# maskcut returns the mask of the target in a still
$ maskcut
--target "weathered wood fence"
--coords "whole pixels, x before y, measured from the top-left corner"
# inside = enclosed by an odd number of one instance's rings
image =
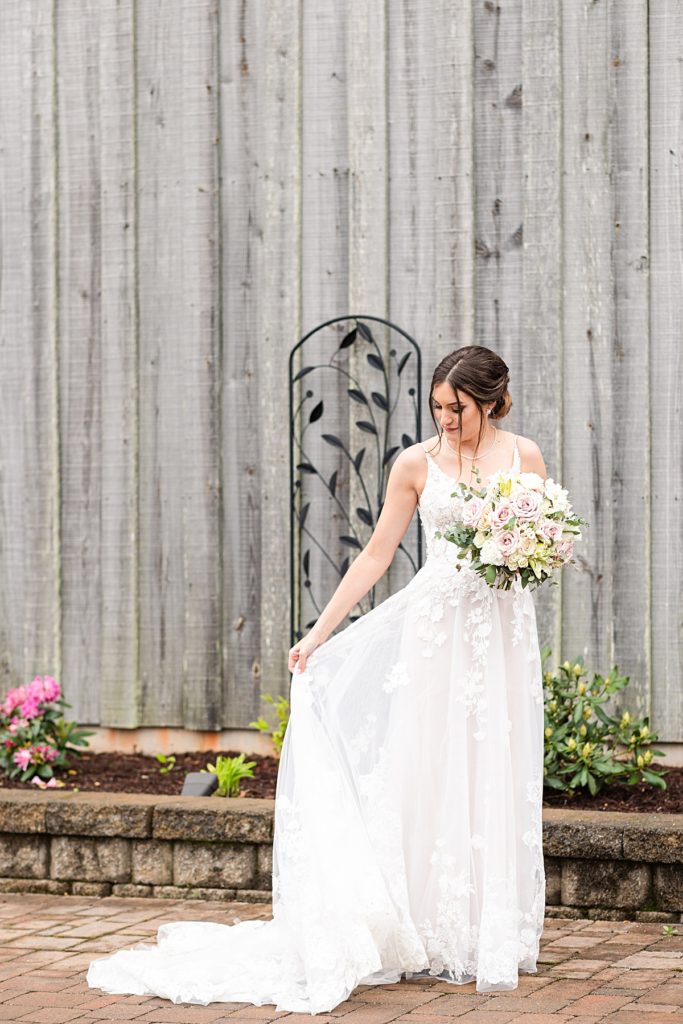
[[[59,677],[81,720],[112,725],[244,726],[259,708],[259,692],[285,688],[288,627],[287,355],[299,336],[320,321],[355,309],[390,317],[418,339],[426,372],[451,348],[476,341],[498,350],[509,364],[514,405],[506,426],[540,442],[550,474],[567,485],[591,527],[581,554],[583,569],[537,599],[542,632],[560,659],[583,652],[597,670],[618,662],[663,739],[683,740],[683,507],[681,202],[683,5],[679,0],[542,0],[246,1],[194,0],[3,0],[0,19],[0,682],[7,685],[47,672]]]

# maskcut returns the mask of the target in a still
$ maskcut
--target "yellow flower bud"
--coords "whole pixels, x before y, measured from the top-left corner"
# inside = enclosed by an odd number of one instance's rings
[[[567,659],[563,664],[563,668],[568,671],[570,671],[572,667],[570,662]]]
[[[582,668],[580,664],[575,664],[573,668],[573,673],[574,671],[575,676],[579,677],[582,673]]]
[[[587,719],[591,717],[592,711],[593,710],[589,707],[584,707],[583,712],[583,718]]]
[[[651,751],[647,751],[644,756],[645,763],[648,764],[652,761],[653,757],[653,755]]]
[[[625,712],[622,716],[621,723],[622,727],[624,727],[630,723],[631,717],[629,713],[630,712]]]
[[[647,726],[643,726],[640,730],[640,736],[644,738],[648,736],[649,734],[649,729]]]
[[[545,730],[545,734],[546,738],[550,738],[553,734],[553,730],[552,727],[546,727]]]
[[[556,711],[557,707],[557,702],[554,700],[550,702],[548,706],[551,711]]]
[[[637,763],[638,767],[643,767],[645,763],[644,757],[640,754],[637,759]]]
[[[547,776],[548,772],[548,771],[547,767],[544,767],[543,772],[544,777]]]
[[[570,750],[574,750],[575,749],[577,745],[576,740],[572,737],[570,737],[567,741],[567,746]]]
[[[588,756],[592,749],[592,743],[588,742],[584,744],[581,752],[584,757]]]
[[[585,724],[581,724],[578,731],[581,736],[585,736],[587,733],[587,728]]]

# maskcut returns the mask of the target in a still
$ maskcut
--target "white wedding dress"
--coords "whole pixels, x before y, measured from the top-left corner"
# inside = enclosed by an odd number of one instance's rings
[[[224,924],[179,921],[159,928],[156,946],[138,946],[91,962],[87,983],[110,993],[153,994],[178,1002],[238,1001],[313,1014],[333,1009],[360,984],[383,984],[424,973],[459,984],[475,981],[477,992],[515,989],[519,972],[535,973],[545,909],[545,879],[542,848],[543,708],[542,672],[533,599],[529,590],[494,591],[467,566],[456,572],[457,548],[433,534],[455,518],[454,483],[428,455],[428,475],[418,507],[429,550],[424,565],[406,586],[321,645],[291,682],[291,715],[283,746],[276,792],[272,919]],[[515,440],[514,469],[520,468]]]

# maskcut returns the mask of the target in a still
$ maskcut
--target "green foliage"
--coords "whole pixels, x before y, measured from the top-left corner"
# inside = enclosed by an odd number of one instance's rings
[[[277,719],[277,724],[273,729],[262,715],[255,721],[250,722],[249,725],[263,732],[270,733],[274,746],[276,758],[280,758],[284,737],[290,714],[290,701],[281,695],[276,698],[269,694],[262,694],[261,699],[275,707]]]
[[[170,755],[156,754],[156,759],[159,763],[159,773],[164,774],[169,773],[175,767],[176,761],[175,755]]]
[[[628,685],[629,677],[620,675],[616,666],[605,677],[594,673],[590,682],[581,657],[572,662],[566,661],[554,672],[545,671],[543,676],[545,695],[544,730],[545,740],[544,769],[544,786],[572,795],[585,787],[594,796],[603,788],[616,782],[634,784],[644,781],[665,790],[664,771],[656,771],[650,766],[654,756],[665,756],[663,751],[650,749],[658,734],[649,730],[649,718],[636,719],[627,709],[617,716],[609,715],[602,705]],[[544,646],[541,657],[544,662],[550,655],[550,647]]]
[[[218,784],[215,795],[223,797],[237,797],[240,793],[240,781],[245,778],[254,778],[252,769],[257,762],[244,762],[244,753],[235,757],[218,756],[215,765],[209,763],[204,771],[215,774],[217,778]]]

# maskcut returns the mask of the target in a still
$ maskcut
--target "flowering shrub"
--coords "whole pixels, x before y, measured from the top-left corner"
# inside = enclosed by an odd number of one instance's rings
[[[555,672],[544,671],[545,707],[545,721],[544,786],[571,794],[584,787],[594,796],[603,788],[615,782],[631,784],[644,781],[663,789],[667,789],[662,772],[650,768],[654,755],[664,756],[663,751],[648,749],[658,736],[649,729],[649,718],[635,719],[628,710],[612,716],[601,706],[614,694],[628,686],[629,677],[620,675],[614,666],[606,677],[595,673],[589,682],[581,657],[573,663],[566,661]],[[541,653],[544,661],[551,652],[547,645]]]
[[[54,778],[54,769],[66,767],[69,754],[79,754],[79,748],[87,745],[87,738],[92,732],[78,728],[75,723],[65,721],[63,710],[71,706],[63,699],[60,684],[50,676],[36,676],[31,683],[8,691],[0,705],[0,767],[11,778],[19,777],[22,782],[33,780],[41,788],[56,788],[59,784]]]

